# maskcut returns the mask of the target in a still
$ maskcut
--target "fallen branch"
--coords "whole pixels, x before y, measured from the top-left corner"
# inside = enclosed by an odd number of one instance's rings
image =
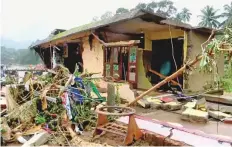
[[[64,87],[60,89],[59,96],[61,96],[64,91],[71,83],[73,79],[73,76],[72,73],[69,77],[69,78]]]

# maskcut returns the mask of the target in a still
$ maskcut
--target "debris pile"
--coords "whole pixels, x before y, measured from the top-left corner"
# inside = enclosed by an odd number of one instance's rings
[[[25,74],[22,85],[16,82],[6,86],[7,108],[7,114],[2,116],[1,117],[1,123],[2,145],[9,144],[23,144],[23,146],[37,146],[45,144],[52,145],[81,145],[79,144],[88,145],[96,145],[93,143],[87,143],[78,137],[75,136],[78,134],[82,134],[84,130],[90,130],[96,126],[96,119],[95,109],[100,105],[106,103],[106,98],[100,95],[99,88],[101,92],[107,92],[107,87],[100,87],[105,84],[96,84],[97,78],[92,78],[88,75],[94,75],[90,73],[86,74],[81,74],[77,72],[73,74],[69,74],[69,70],[61,65],[57,65],[57,67],[41,75],[32,74],[32,73]]]

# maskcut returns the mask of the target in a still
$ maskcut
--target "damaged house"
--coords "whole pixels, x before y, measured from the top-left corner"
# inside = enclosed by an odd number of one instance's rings
[[[100,72],[105,77],[111,76],[112,77],[119,81],[126,81],[132,84],[134,88],[141,89],[148,89],[158,82],[164,77],[170,75],[191,59],[194,59],[201,50],[201,44],[207,40],[211,33],[212,29],[197,27],[199,28],[193,27],[187,24],[168,19],[153,13],[140,9],[139,9],[119,15],[116,15],[111,18],[95,22],[68,30],[62,30],[58,29],[54,30],[48,38],[38,41],[31,45],[31,46],[40,56],[47,68],[52,68],[58,63],[64,64],[72,72],[74,71],[75,63],[79,63],[79,71],[82,72],[86,70],[89,72]],[[194,91],[202,90],[207,81],[211,81],[215,74],[207,75],[193,69],[191,73],[185,73],[177,79],[175,79],[169,84]],[[219,74],[223,74],[224,66],[224,58],[222,57],[218,63],[218,68]]]

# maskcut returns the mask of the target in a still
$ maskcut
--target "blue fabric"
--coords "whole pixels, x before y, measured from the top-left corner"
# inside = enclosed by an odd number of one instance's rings
[[[166,61],[161,65],[160,72],[161,74],[165,76],[168,76],[171,70],[171,65],[170,61]]]
[[[75,77],[74,81],[80,84],[82,89],[86,88],[85,87],[82,79],[78,77]]]
[[[81,104],[84,100],[84,98],[78,89],[71,87],[68,88],[70,92],[69,91],[70,95],[73,95],[74,100],[77,102],[81,102]]]
[[[68,88],[70,92],[74,97],[73,97],[76,102],[78,102],[82,103],[84,101],[84,97],[82,95],[79,90],[73,87],[70,87]],[[80,84],[80,85],[82,89],[85,89],[85,87],[82,79],[78,77],[75,77],[74,81],[78,84]]]

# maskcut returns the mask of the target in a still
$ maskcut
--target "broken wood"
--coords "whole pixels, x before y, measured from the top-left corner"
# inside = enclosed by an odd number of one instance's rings
[[[160,73],[156,72],[155,70],[149,69],[149,71],[157,75],[162,78],[166,78],[166,76],[165,76]],[[181,87],[183,86],[177,82],[173,80],[170,81],[175,85],[177,85]]]
[[[9,112],[12,111],[19,106],[15,100],[14,100],[13,96],[10,91],[11,86],[17,86],[15,85],[6,85],[6,89],[5,87],[6,91],[6,98],[5,96],[7,104],[7,109]]]
[[[93,33],[91,34],[100,42],[105,46],[107,45],[105,45],[106,43],[102,40],[98,37],[98,36]]]
[[[154,86],[148,90],[143,93],[139,96],[133,101],[126,106],[130,106],[137,102],[137,101],[141,99],[145,96],[151,92],[155,90],[161,86],[165,84],[171,80],[177,77],[182,74],[185,69],[190,67],[194,65],[201,60],[203,56],[201,55],[199,56],[197,56],[196,59],[195,59],[189,63],[187,64],[186,64],[174,73],[171,75],[165,78],[165,79],[158,83]]]
[[[72,81],[74,76],[71,74],[69,77],[69,78],[64,87],[65,88],[61,88],[59,94],[60,97],[62,94],[65,90],[71,83]]]

